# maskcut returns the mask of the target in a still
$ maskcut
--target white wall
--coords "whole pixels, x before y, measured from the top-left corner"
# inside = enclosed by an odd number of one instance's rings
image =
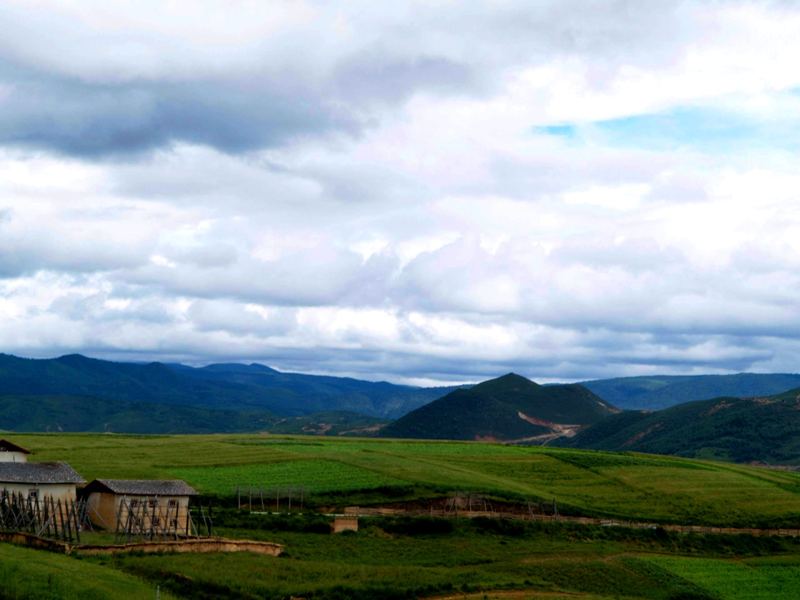
[[[27,462],[27,455],[23,453],[19,452],[15,452],[0,450],[0,462]]]
[[[0,490],[6,490],[9,494],[14,493],[21,493],[27,497],[30,490],[37,489],[39,494],[39,498],[43,498],[46,496],[51,496],[56,500],[60,499],[63,501],[71,501],[76,499],[76,486],[73,484],[25,484],[0,482]]]

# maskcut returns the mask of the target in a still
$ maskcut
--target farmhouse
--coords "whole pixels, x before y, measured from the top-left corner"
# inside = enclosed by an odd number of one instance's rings
[[[84,483],[83,478],[67,464],[62,462],[43,462],[39,463],[13,462],[0,462],[0,495],[22,494],[25,498],[38,499],[50,498],[57,501],[70,502],[76,500],[76,485]]]
[[[181,480],[125,480],[97,479],[88,484],[83,490],[83,494],[86,499],[89,518],[95,525],[110,530],[126,530],[140,533],[156,530],[161,533],[188,534],[190,529],[189,500],[197,491]]]
[[[0,462],[27,462],[27,457],[30,453],[30,451],[4,439],[0,439]]]

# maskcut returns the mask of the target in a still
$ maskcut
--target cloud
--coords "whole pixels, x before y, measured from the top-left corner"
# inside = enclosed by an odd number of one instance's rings
[[[0,12],[0,193],[0,347],[7,352],[40,356],[77,351],[118,359],[264,362],[279,368],[413,382],[473,381],[513,369],[543,381],[637,374],[794,370],[800,357],[798,180],[794,149],[800,82],[792,51],[800,34],[800,12],[787,3],[618,2],[348,4],[342,8],[314,2],[272,5],[215,3],[158,5],[145,3],[114,6],[103,3],[49,6],[10,2]]]
[[[100,157],[143,152],[175,143],[205,144],[232,153],[279,145],[294,137],[338,131],[355,133],[360,125],[353,116],[320,98],[314,102],[298,100],[295,94],[273,82],[203,81],[161,83],[115,84],[44,80],[16,82],[2,100],[3,116],[0,120],[0,143],[24,147],[47,148],[72,156]]]
[[[476,4],[459,11],[445,4],[416,3],[401,11],[359,2],[341,8],[314,2],[276,6],[205,4],[201,15],[193,5],[177,3],[171,8],[149,4],[110,8],[102,2],[48,7],[10,2],[0,12],[0,26],[6,33],[0,51],[3,58],[0,143],[48,149],[74,156],[101,157],[144,152],[178,143],[210,145],[225,152],[237,153],[282,146],[300,137],[364,132],[417,95],[485,99],[509,86],[524,95],[537,121],[577,119],[625,116],[633,109],[668,107],[673,102],[763,87],[773,89],[797,84],[789,58],[772,54],[790,39],[798,20],[794,12],[732,4],[729,10],[671,2],[646,7],[623,1],[587,7],[583,2],[506,3],[502,6]],[[691,44],[713,26],[723,32],[715,42],[704,42],[696,52]],[[722,53],[734,51],[739,67],[730,73],[731,60]],[[670,84],[653,85],[656,72]]]

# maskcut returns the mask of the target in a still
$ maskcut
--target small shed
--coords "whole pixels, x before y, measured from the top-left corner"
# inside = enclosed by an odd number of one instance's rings
[[[76,500],[76,486],[84,483],[84,479],[65,462],[41,462],[37,463],[17,462],[0,462],[0,495],[22,494],[24,497],[36,500],[48,497],[54,500],[71,501]]]
[[[13,462],[22,463],[27,462],[27,457],[30,453],[30,451],[9,441],[4,439],[0,439],[0,462]]]
[[[196,496],[197,492],[182,480],[135,480],[95,479],[84,488],[83,495],[86,499],[88,515],[93,524],[108,530],[134,530],[139,533],[156,530],[161,533],[189,534],[190,528],[189,503],[191,497]]]

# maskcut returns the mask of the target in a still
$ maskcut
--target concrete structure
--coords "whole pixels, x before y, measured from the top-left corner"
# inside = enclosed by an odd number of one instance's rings
[[[0,439],[0,462],[27,462],[27,457],[30,453],[30,451],[4,439]]]
[[[64,502],[70,502],[76,500],[76,485],[84,483],[84,479],[67,464],[62,462],[46,462],[38,463],[16,462],[0,462],[0,494],[21,494],[26,497],[37,499],[43,499],[47,497]]]
[[[160,533],[179,533],[189,535],[189,500],[197,492],[182,480],[121,480],[99,479],[91,482],[83,489],[83,495],[86,499],[88,514],[93,524],[106,529],[114,531],[132,528],[134,533],[156,530]]]
[[[336,516],[331,526],[332,533],[342,533],[346,531],[358,531],[358,516],[352,516],[348,515],[346,516]]]

